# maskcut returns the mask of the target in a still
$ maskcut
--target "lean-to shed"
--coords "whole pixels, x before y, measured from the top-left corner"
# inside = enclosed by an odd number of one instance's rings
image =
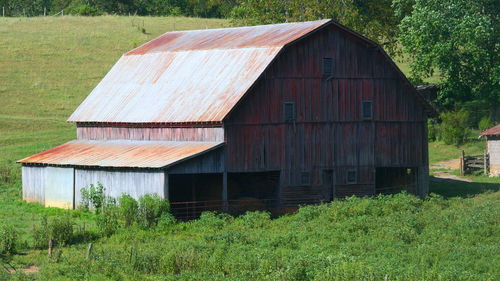
[[[500,124],[497,125],[484,131],[480,135],[480,137],[485,137],[486,141],[486,152],[489,156],[489,172],[491,176],[500,176]]]
[[[286,208],[306,203],[315,203],[352,195],[368,195],[406,190],[423,196],[427,191],[428,159],[426,117],[434,111],[381,48],[371,41],[331,20],[219,29],[169,32],[123,55],[103,79],[68,119],[77,125],[77,140],[20,160],[23,165],[23,199],[49,205],[73,207],[78,204],[79,190],[91,184],[102,183],[110,195],[117,196],[123,192],[136,196],[147,193],[157,193],[171,201],[174,211],[196,215],[201,210],[222,208],[229,210]]]

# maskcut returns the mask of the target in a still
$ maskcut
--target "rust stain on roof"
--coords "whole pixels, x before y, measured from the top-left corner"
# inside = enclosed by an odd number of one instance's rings
[[[496,135],[500,135],[500,124],[497,124],[497,125],[491,128],[484,131],[479,135],[481,136]]]
[[[69,122],[152,123],[221,122],[279,53],[284,46],[327,24],[330,20],[222,29],[169,32],[123,55],[104,78],[69,118]]]
[[[125,167],[150,168],[161,168],[170,166],[218,147],[222,145],[222,142],[182,142],[160,141],[133,141],[123,140],[103,141],[75,140],[28,157],[18,161],[18,163],[45,164],[71,166]]]

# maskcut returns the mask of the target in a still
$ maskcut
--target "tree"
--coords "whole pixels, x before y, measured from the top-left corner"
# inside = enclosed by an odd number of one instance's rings
[[[231,14],[232,19],[241,24],[249,25],[278,23],[300,21],[315,20],[327,18],[331,18],[352,29],[355,30],[382,45],[387,50],[392,53],[396,50],[397,45],[394,39],[399,31],[398,26],[400,19],[395,13],[391,0],[282,0],[239,0],[240,4],[234,8]]]
[[[500,35],[498,0],[415,0],[412,13],[402,19],[400,26],[401,32],[399,38],[405,53],[411,54],[411,74],[413,78],[419,79],[431,76],[437,70],[442,77],[437,103],[444,108],[449,109],[457,106],[462,107],[479,102],[484,106],[488,106],[493,112],[500,105],[500,76],[499,45]]]

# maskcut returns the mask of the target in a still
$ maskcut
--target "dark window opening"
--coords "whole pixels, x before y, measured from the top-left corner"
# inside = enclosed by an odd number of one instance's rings
[[[331,58],[323,58],[323,74],[327,76],[332,75],[333,71],[333,59]]]
[[[357,182],[357,171],[353,169],[352,170],[348,170],[347,173],[347,184],[356,184]]]
[[[362,116],[363,120],[369,120],[373,119],[373,110],[372,101],[368,100],[366,100],[362,102]]]
[[[309,185],[311,184],[310,173],[311,172],[302,172],[300,176],[300,181],[301,185]]]
[[[416,193],[417,187],[417,168],[405,167],[376,167],[376,193],[389,194],[393,194],[405,190],[410,193]]]
[[[295,103],[293,102],[284,102],[283,106],[284,116],[284,121],[288,122],[293,121],[295,121]]]

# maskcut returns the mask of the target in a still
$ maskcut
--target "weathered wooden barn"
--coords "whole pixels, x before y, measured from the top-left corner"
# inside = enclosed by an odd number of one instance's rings
[[[490,156],[488,157],[489,165],[489,174],[492,176],[500,176],[500,124],[496,124],[498,125],[486,130],[480,134],[480,137],[485,137],[486,141],[486,153]]]
[[[385,52],[373,42],[331,20],[208,30],[169,32],[123,55],[104,78],[68,119],[77,125],[77,139],[19,161],[23,166],[23,198],[50,206],[75,207],[79,201],[81,188],[101,182],[112,197],[126,192],[136,197],[146,193],[156,193],[170,200],[177,208],[217,209],[288,208],[301,204],[328,201],[338,197],[394,192],[404,189],[423,196],[428,188],[427,116],[434,113],[432,107],[415,89]]]

